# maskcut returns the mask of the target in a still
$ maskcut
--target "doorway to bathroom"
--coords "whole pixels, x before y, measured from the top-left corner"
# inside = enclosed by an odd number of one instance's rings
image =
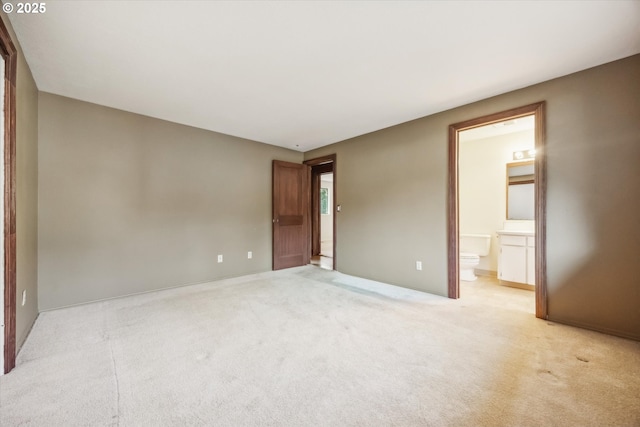
[[[546,289],[545,206],[546,161],[544,147],[544,102],[530,105],[450,125],[449,133],[448,265],[450,298],[460,298],[460,279],[466,285],[477,279],[478,284],[489,283],[534,290],[531,300],[535,300],[536,317],[547,318]]]

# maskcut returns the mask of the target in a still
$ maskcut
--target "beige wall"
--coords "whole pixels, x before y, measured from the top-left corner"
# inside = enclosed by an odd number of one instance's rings
[[[40,309],[48,309],[128,294],[271,270],[271,159],[301,162],[303,155],[294,151],[176,124],[41,92],[39,100],[39,257],[38,261]],[[217,254],[224,254],[224,263],[216,263]],[[247,259],[247,251],[253,251],[253,259]]]
[[[338,271],[446,296],[446,276],[447,272],[446,245],[446,140],[448,120],[434,116],[430,118],[410,122],[306,153],[304,158],[309,159],[336,152],[337,204],[341,204],[341,212],[337,213],[337,238],[336,259]],[[415,260],[423,261],[423,271],[415,271]]]
[[[342,272],[443,295],[447,295],[446,220],[447,168],[447,131],[450,124],[544,100],[547,104],[548,207],[547,248],[549,319],[640,339],[640,281],[636,266],[640,247],[639,197],[640,175],[640,54],[629,58],[369,134],[306,153],[304,158],[309,159],[332,153],[337,153],[337,203],[343,205],[337,219],[337,266]],[[415,271],[415,260],[423,261],[424,271]]]
[[[16,235],[17,242],[16,273],[17,284],[16,289],[16,339],[17,349],[21,347],[38,314],[37,283],[37,184],[38,177],[37,160],[37,149],[38,92],[29,67],[26,62],[17,38],[5,13],[0,13],[1,18],[8,29],[18,52],[17,74],[16,127]],[[26,304],[22,306],[22,294],[26,289],[27,295]]]

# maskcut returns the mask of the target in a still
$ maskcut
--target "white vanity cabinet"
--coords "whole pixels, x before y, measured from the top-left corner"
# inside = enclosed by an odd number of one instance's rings
[[[499,231],[498,233],[500,246],[498,264],[498,280],[531,285],[535,285],[535,238],[532,232]]]
[[[535,285],[536,281],[535,272],[535,236],[527,236],[527,284],[531,285]]]

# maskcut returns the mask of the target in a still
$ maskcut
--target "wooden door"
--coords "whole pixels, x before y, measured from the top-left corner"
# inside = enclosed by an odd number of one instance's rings
[[[310,175],[308,166],[304,165],[274,160],[273,165],[273,269],[276,270],[305,265],[310,262],[310,238],[309,215],[310,196],[309,187]]]
[[[500,280],[502,280],[519,283],[527,283],[526,252],[527,247],[521,246],[501,245],[499,259]]]

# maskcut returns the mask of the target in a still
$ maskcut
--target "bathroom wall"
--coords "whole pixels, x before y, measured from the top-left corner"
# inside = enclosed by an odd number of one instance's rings
[[[480,258],[480,263],[476,269],[495,274],[497,270],[499,249],[496,231],[504,228],[503,224],[506,219],[506,164],[513,162],[512,153],[517,150],[534,148],[535,143],[533,130],[529,130],[481,139],[469,140],[465,137],[465,132],[461,133],[459,147],[459,188],[460,230],[461,234],[491,234],[491,248],[489,256]]]

